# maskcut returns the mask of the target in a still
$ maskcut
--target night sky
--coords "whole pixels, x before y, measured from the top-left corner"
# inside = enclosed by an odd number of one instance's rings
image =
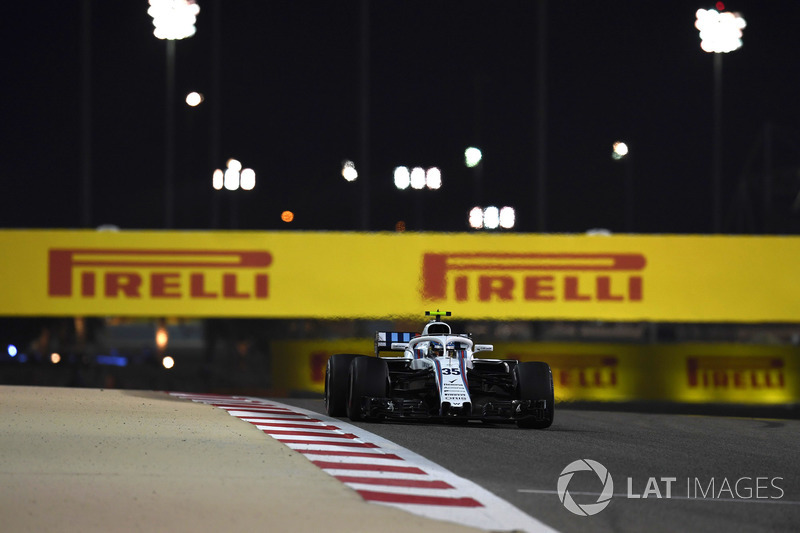
[[[196,36],[176,43],[174,229],[364,230],[362,207],[364,181],[368,180],[368,230],[394,231],[396,221],[405,220],[409,230],[467,231],[467,212],[475,203],[514,206],[517,211],[517,231],[580,232],[595,228],[642,233],[711,233],[714,58],[700,49],[694,11],[714,5],[693,1],[547,1],[544,24],[537,1],[387,0],[369,2],[368,117],[362,121],[362,17],[360,1],[201,0]],[[114,224],[123,229],[164,229],[166,224],[165,189],[166,44],[153,36],[147,1],[49,1],[7,3],[3,7],[3,72],[0,228],[75,228]],[[739,233],[800,233],[800,209],[792,210],[800,184],[800,0],[726,2],[746,19],[743,48],[722,57],[722,231]],[[394,166],[440,166],[444,185],[438,192],[396,191],[391,177]],[[211,188],[211,173],[233,156],[258,173],[255,191],[217,192]],[[91,4],[90,85],[83,84],[82,18],[86,4]],[[476,171],[463,166],[463,149],[474,144],[484,151],[480,185],[476,186]],[[542,145],[546,148],[546,209],[542,226],[537,189]],[[344,182],[339,171],[346,158],[369,173],[353,183]],[[625,220],[625,177],[632,177],[635,209],[630,229]],[[611,145],[621,139],[631,146],[631,160],[612,161]],[[83,156],[90,159],[90,205],[83,205]],[[187,108],[182,98],[194,89],[207,97],[198,108]],[[545,27],[544,84],[540,83],[539,29]],[[545,137],[538,136],[541,97],[546,105]],[[279,219],[286,208],[296,213],[291,225]],[[215,17],[219,22],[219,42],[213,40]],[[91,104],[87,114],[81,102],[87,95]],[[360,137],[367,131],[366,155]]]

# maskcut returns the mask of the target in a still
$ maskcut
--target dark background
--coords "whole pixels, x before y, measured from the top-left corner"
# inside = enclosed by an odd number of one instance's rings
[[[476,203],[515,206],[518,231],[581,232],[594,227],[649,233],[705,233],[712,232],[713,58],[700,49],[694,11],[713,5],[686,1],[547,2],[544,10],[537,1],[367,1],[368,23],[364,24],[361,1],[201,0],[196,35],[176,43],[174,228],[357,230],[394,230],[396,221],[407,220],[409,229],[467,231],[467,211]],[[146,1],[85,1],[12,2],[3,6],[0,178],[0,228],[72,228],[114,224],[124,229],[165,227],[164,178],[166,93],[165,42],[154,38]],[[728,1],[727,7],[747,19],[742,48],[723,57],[722,231],[734,233],[798,233],[800,212],[792,207],[800,189],[800,1]],[[445,184],[439,192],[396,191],[391,178],[397,164],[441,167]],[[213,191],[210,174],[232,156],[257,172],[258,182],[254,192]],[[463,149],[472,143],[483,148],[484,162],[480,172],[463,167]],[[632,227],[625,227],[625,175],[633,176],[635,209]],[[542,156],[547,178],[544,225],[538,211],[537,183]],[[631,161],[613,161],[610,146],[618,139],[631,145]],[[339,175],[344,159],[353,159],[363,175],[352,184]],[[198,108],[187,108],[182,99],[192,89],[203,93],[207,100]],[[288,225],[279,219],[282,210],[294,210],[296,220]],[[367,83],[363,85],[361,54],[368,51]],[[84,48],[83,16],[89,14],[88,48]],[[545,136],[537,135],[541,109],[545,110]],[[367,116],[361,115],[364,86],[368,87]],[[367,28],[369,48],[362,48],[362,29]],[[89,183],[90,202],[83,201],[84,183]],[[545,48],[538,47],[543,27]]]

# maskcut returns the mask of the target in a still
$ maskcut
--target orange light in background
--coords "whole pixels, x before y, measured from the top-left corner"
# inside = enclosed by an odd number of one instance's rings
[[[51,354],[50,359],[53,364],[57,364],[61,361],[61,357],[60,354],[54,352],[54,353]]]
[[[84,318],[77,315],[74,319],[75,334],[79,341],[82,342],[86,339],[86,324]]]
[[[291,211],[286,210],[288,211],[283,211],[281,215],[281,220],[287,223],[293,222],[294,218],[294,213]]]
[[[406,226],[405,222],[401,220],[402,221],[398,221],[395,225],[395,231],[398,232],[402,232],[406,231]]]
[[[175,362],[173,358],[169,356],[165,356],[162,360],[162,364],[165,369],[171,369],[175,366]]]
[[[156,333],[155,340],[158,351],[163,353],[168,343],[168,335],[167,328],[161,323],[157,328]]]

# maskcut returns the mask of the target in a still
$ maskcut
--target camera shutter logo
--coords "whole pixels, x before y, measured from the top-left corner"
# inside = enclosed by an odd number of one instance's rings
[[[567,510],[579,516],[591,516],[597,514],[607,507],[613,494],[613,481],[611,475],[603,465],[596,461],[589,459],[579,459],[569,464],[561,473],[558,480],[557,489],[558,495],[560,500]],[[598,498],[596,503],[584,504],[579,504],[575,502],[567,488],[574,474],[580,471],[592,471],[596,474],[603,485],[603,489]]]

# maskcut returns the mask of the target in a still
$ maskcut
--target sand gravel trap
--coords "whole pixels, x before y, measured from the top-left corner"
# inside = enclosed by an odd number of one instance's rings
[[[307,459],[267,436],[253,426],[232,417],[221,410],[154,392],[0,386],[0,528],[4,533],[35,531],[200,531],[340,532],[379,531],[408,533],[471,531],[461,526],[429,520],[388,507],[365,503],[357,494],[311,464]]]

